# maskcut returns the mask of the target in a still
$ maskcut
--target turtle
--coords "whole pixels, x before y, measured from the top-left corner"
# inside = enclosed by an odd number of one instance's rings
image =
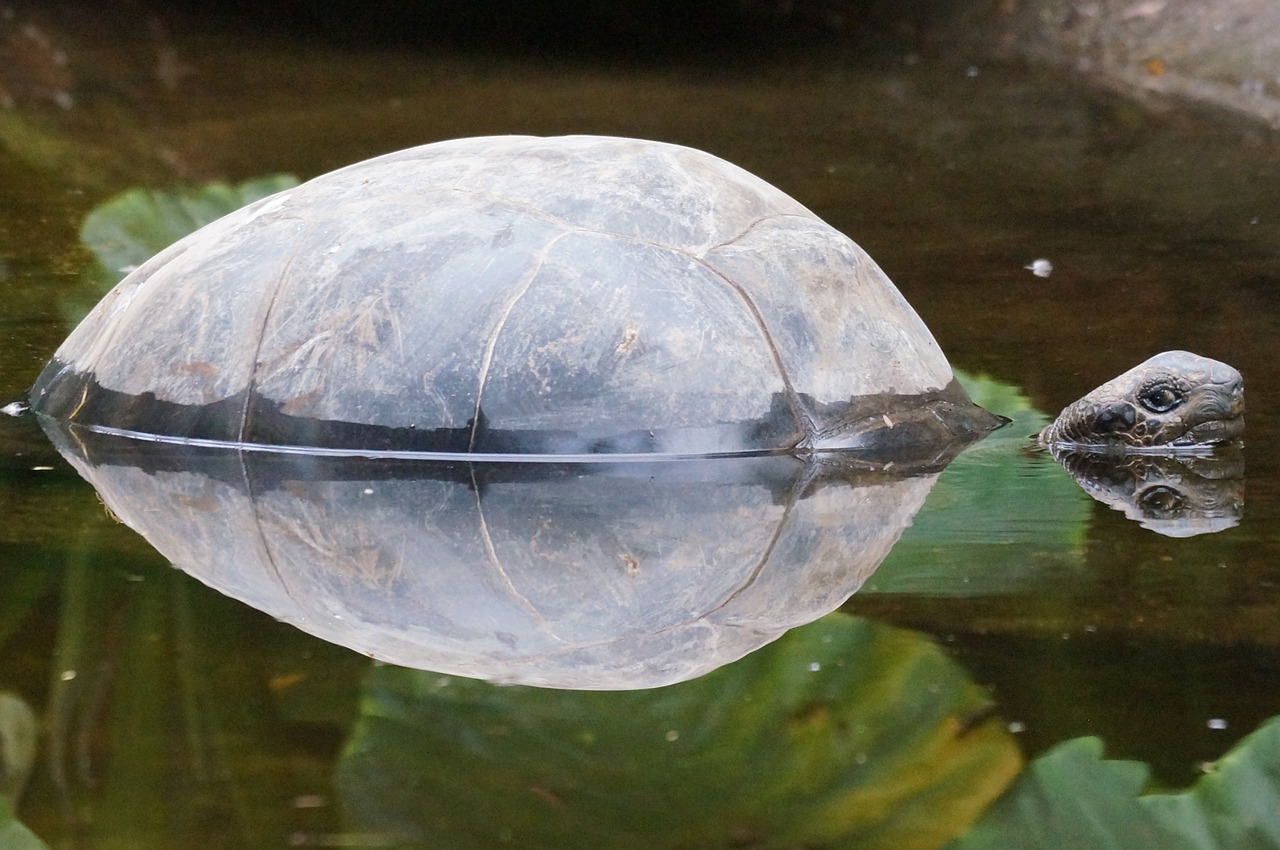
[[[1244,430],[1243,379],[1239,371],[1228,364],[1183,350],[1171,350],[1156,355],[1098,387],[1061,411],[1058,417],[1038,434],[1039,444],[1056,451],[1170,454],[1196,450],[1237,440]]]
[[[921,317],[864,249],[781,190],[713,154],[670,143],[603,136],[496,136],[434,142],[350,165],[248,205],[176,242],[128,275],[76,327],[39,376],[30,395],[35,412],[81,427],[152,440],[290,451],[480,458],[707,457],[777,452],[810,453],[838,451],[940,458],[986,435],[1006,420],[973,404]]]

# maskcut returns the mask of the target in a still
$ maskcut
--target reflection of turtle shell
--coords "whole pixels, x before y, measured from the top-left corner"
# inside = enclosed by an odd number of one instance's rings
[[[461,452],[701,454],[800,448],[895,446],[976,436],[996,423],[968,401],[930,332],[864,251],[779,190],[710,154],[668,144],[601,137],[494,137],[437,143],[358,163],[247,206],[178,242],[129,275],[75,330],[37,382],[32,402],[38,411],[82,424],[163,436],[280,445]]]
[[[924,499],[936,475],[905,478],[870,472],[818,478],[818,464],[783,456],[656,463],[462,464],[322,458],[169,446],[52,427],[50,436],[115,514],[178,566],[209,585],[317,636],[393,663],[477,678],[555,687],[594,689],[640,688],[680,681],[712,670],[839,606],[879,564]]]

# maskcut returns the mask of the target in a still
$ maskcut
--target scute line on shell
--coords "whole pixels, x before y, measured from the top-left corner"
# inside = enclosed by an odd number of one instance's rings
[[[757,304],[745,290],[709,263],[705,254],[739,240],[766,221],[785,218],[809,219],[805,216],[788,213],[773,214],[757,219],[731,239],[711,246],[700,253],[681,247],[614,231],[578,226],[533,206],[498,195],[448,187],[447,190],[496,201],[501,201],[542,219],[563,226],[565,230],[548,241],[541,250],[536,263],[515,295],[505,306],[498,324],[487,343],[481,366],[469,445],[474,450],[480,422],[481,400],[498,339],[514,306],[528,292],[552,247],[561,239],[573,234],[590,234],[614,238],[635,244],[644,245],[684,256],[724,283],[744,304],[759,330],[777,369],[798,427],[804,436],[798,443],[810,442],[816,433],[816,426],[801,405],[776,343]]]
[[[816,217],[789,213],[773,213],[756,219],[731,238],[695,250],[616,231],[579,225],[534,205],[504,195],[450,186],[440,188],[445,192],[455,192],[483,200],[505,204],[514,210],[519,210],[544,221],[562,226],[567,231],[611,236],[628,241],[667,249],[700,259],[707,253],[732,244],[741,239],[765,222],[778,219],[793,218],[807,221],[816,220]]]
[[[298,256],[307,237],[315,226],[304,226],[296,240],[292,251],[280,274],[276,277],[274,290],[263,315],[253,354],[252,369],[246,389],[237,442],[244,444],[248,428],[249,413],[256,386],[261,354],[268,325],[279,295],[289,271]],[[278,565],[267,539],[260,514],[258,501],[252,499],[253,491],[243,451],[236,451],[247,492],[251,495],[251,502],[254,506],[251,513],[259,544],[281,588],[300,610],[307,611],[301,600],[296,597]]]
[[[817,216],[805,216],[793,213],[774,213],[759,218],[752,222],[731,238],[708,247],[704,253],[709,253],[732,245],[742,239],[764,223],[780,219],[793,218],[808,221],[815,221]]]
[[[758,306],[748,292],[701,257],[690,255],[694,261],[723,282],[735,293],[745,305],[759,329],[782,380],[788,403],[798,427],[803,435],[796,445],[784,448],[793,448],[811,443],[816,435],[817,427],[802,405],[787,371],[782,356]]]
[[[476,478],[474,465],[469,470],[472,491],[475,497],[481,539],[486,555],[501,578],[503,584],[514,599],[538,625],[539,630],[554,640],[565,643],[564,639],[555,633],[546,619],[528,598],[518,590],[503,566],[489,531],[489,524],[485,515],[482,497],[483,489]]]
[[[808,477],[793,487],[783,511],[765,550],[745,579],[717,604],[707,609],[706,613],[650,630],[649,635],[660,635],[676,631],[705,620],[713,613],[721,610],[753,586],[767,565],[788,523],[799,494],[803,492],[808,482]],[[634,634],[629,633],[608,639],[590,642],[576,642],[568,645],[562,650],[549,650],[523,656],[520,663],[525,664],[555,657],[564,653],[604,647],[634,639]],[[550,633],[559,640],[564,640]]]
[[[267,330],[281,291],[290,271],[310,234],[315,229],[315,225],[307,225],[296,237],[293,248],[279,275],[276,276],[273,291],[263,314],[259,330],[255,339],[251,373],[245,389],[245,400],[241,410],[240,428],[237,437],[239,443],[246,443],[246,435],[249,429],[249,413],[252,400],[256,394],[258,372],[262,365],[261,356]]]
[[[569,234],[570,231],[555,236],[546,243],[538,254],[536,262],[504,306],[500,317],[486,344],[479,371],[475,403],[469,443],[469,449],[474,450],[479,430],[482,399],[497,343],[514,307],[528,292],[543,266],[547,256],[555,244]]]

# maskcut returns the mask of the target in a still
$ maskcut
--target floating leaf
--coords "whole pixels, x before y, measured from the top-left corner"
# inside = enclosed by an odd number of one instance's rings
[[[1244,739],[1225,756],[1209,768],[1211,772],[1197,781],[1189,791],[1179,794],[1159,794],[1143,797],[1140,801],[1167,831],[1184,837],[1191,847],[1245,850],[1280,848],[1280,716],[1268,721]]]
[[[353,831],[363,836],[384,836],[404,847],[490,848],[505,840],[523,848],[791,847],[814,846],[898,850],[936,848],[962,831],[1004,787],[1021,762],[1011,738],[997,722],[986,722],[987,698],[936,646],[920,635],[836,613],[789,633],[773,644],[703,678],[660,689],[628,692],[577,692],[501,686],[393,667],[376,667],[370,674],[361,716],[339,769],[338,781]]]
[[[6,850],[49,850],[48,846],[17,820],[4,797],[0,796],[0,846]]]
[[[1280,718],[1274,718],[1243,740],[1185,793],[1139,795],[1150,774],[1146,766],[1138,762],[1102,760],[1102,743],[1093,737],[1065,742],[1034,761],[1018,780],[964,837],[947,846],[947,850],[1129,850],[1273,850],[1280,846]]]
[[[297,185],[297,179],[290,175],[275,175],[244,182],[234,186],[222,183],[211,183],[199,188],[159,191],[137,188],[128,190],[98,205],[86,217],[81,229],[81,241],[92,251],[100,266],[95,277],[108,285],[113,285],[127,272],[186,235],[248,204]]]

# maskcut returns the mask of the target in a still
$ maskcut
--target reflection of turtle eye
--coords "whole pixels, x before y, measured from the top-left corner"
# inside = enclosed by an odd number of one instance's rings
[[[1137,502],[1147,516],[1169,516],[1181,509],[1185,501],[1183,494],[1176,489],[1163,485],[1155,485],[1142,493],[1137,497]]]
[[[1183,400],[1182,393],[1174,387],[1166,385],[1157,385],[1143,391],[1138,399],[1146,409],[1159,413],[1164,413],[1178,406]]]

